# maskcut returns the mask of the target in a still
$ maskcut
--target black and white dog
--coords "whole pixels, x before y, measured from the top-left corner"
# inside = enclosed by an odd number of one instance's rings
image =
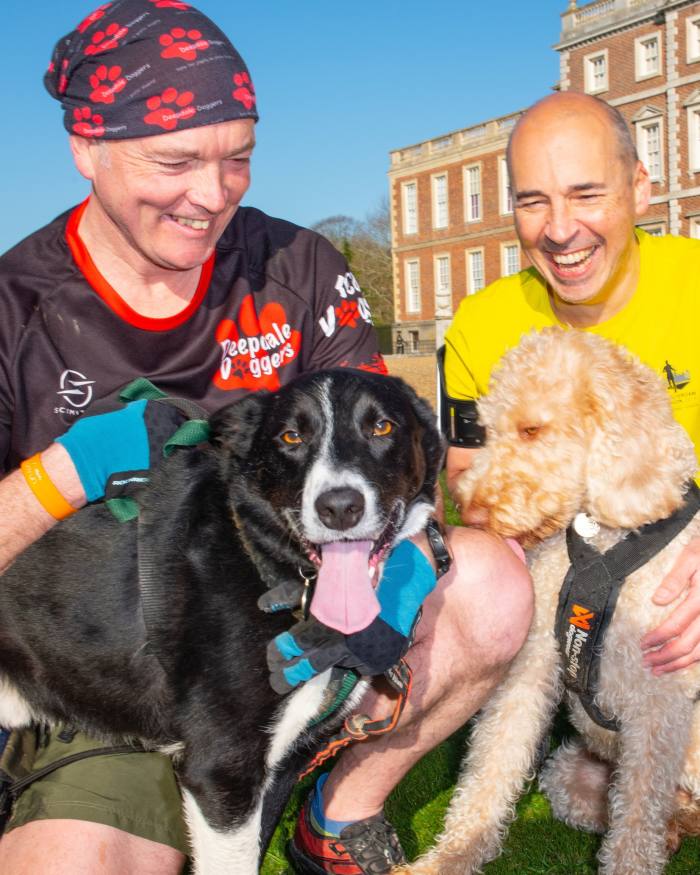
[[[261,594],[284,581],[293,581],[323,553],[323,545],[347,540],[371,542],[366,561],[374,566],[394,543],[420,532],[430,514],[443,451],[432,410],[402,380],[342,369],[306,375],[275,394],[255,394],[222,410],[212,418],[210,444],[176,453],[163,463],[140,498],[140,522],[119,523],[103,505],[92,505],[54,528],[16,560],[0,579],[0,725],[17,729],[33,722],[65,722],[106,740],[138,739],[145,747],[174,754],[198,875],[255,873],[297,773],[341,722],[338,714],[309,728],[323,703],[330,672],[323,673],[282,699],[270,688],[266,663],[267,642],[294,622],[289,613],[265,614],[256,606]],[[362,682],[345,705],[345,713],[361,698]]]

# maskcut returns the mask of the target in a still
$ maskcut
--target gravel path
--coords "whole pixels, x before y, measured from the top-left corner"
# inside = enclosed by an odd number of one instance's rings
[[[393,376],[401,377],[413,387],[420,396],[424,398],[435,408],[436,404],[436,362],[435,355],[419,355],[406,354],[402,355],[389,355],[384,357],[389,373]]]

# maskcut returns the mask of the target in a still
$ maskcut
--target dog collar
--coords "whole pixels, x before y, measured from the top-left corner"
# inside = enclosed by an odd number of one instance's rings
[[[452,558],[447,546],[438,522],[434,518],[430,518],[426,524],[425,529],[426,536],[437,567],[436,578],[438,579],[442,576],[450,569],[452,562]]]
[[[555,632],[564,661],[564,682],[567,688],[577,694],[585,710],[594,722],[606,729],[617,730],[620,726],[615,718],[603,714],[595,703],[600,671],[600,660],[605,634],[613,616],[620,590],[628,576],[643,566],[666,546],[684,529],[700,508],[700,491],[693,481],[686,492],[684,504],[667,518],[646,525],[630,533],[610,549],[602,554],[592,546],[571,526],[566,530],[567,547],[571,564],[561,588],[555,626]]]

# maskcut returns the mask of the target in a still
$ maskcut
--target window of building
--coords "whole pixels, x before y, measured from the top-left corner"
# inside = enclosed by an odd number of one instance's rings
[[[472,222],[481,220],[482,216],[481,199],[481,165],[473,165],[464,168],[465,210],[465,214],[467,222]]]
[[[700,105],[696,104],[688,107],[687,113],[688,129],[689,157],[689,171],[694,172],[700,171]]]
[[[607,49],[600,52],[588,55],[584,57],[584,74],[585,92],[592,94],[608,90],[608,54]]]
[[[686,18],[686,57],[688,64],[700,60],[700,16]]]
[[[639,136],[638,149],[640,158],[648,170],[651,181],[661,180],[662,174],[661,131],[661,125],[660,121],[649,121],[651,122],[641,123],[638,127]]]
[[[520,269],[520,251],[518,243],[508,243],[501,246],[502,276],[509,276],[518,273]]]
[[[420,283],[419,260],[409,260],[405,262],[406,305],[407,312],[412,313],[420,312],[421,307],[420,290]]]
[[[635,40],[635,79],[640,80],[659,75],[661,74],[661,36],[658,31],[657,33],[647,35],[640,37]]]
[[[435,261],[435,285],[436,295],[449,295],[451,292],[451,281],[450,258],[447,254],[443,256],[436,256]]]
[[[419,330],[409,330],[409,333],[411,349],[414,352],[418,352],[420,347]]]
[[[403,234],[416,234],[418,230],[417,195],[417,185],[415,181],[403,183],[402,188],[403,212]]]
[[[499,211],[501,215],[508,215],[513,213],[512,192],[508,170],[507,163],[505,156],[501,156],[498,163],[499,169]]]
[[[644,231],[652,236],[662,236],[666,233],[665,226],[664,222],[659,222],[655,223],[649,223],[638,226]]]
[[[483,288],[485,284],[484,265],[484,253],[483,249],[476,249],[467,251],[467,294],[472,294]]]
[[[436,229],[446,228],[448,225],[448,186],[447,173],[432,176],[433,200],[433,227]]]
[[[690,237],[696,239],[700,239],[700,218],[694,217],[690,219],[689,227],[689,231]]]

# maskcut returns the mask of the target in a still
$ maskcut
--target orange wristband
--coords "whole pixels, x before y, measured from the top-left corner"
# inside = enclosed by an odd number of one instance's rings
[[[19,465],[29,487],[39,502],[47,512],[57,520],[63,519],[76,512],[76,508],[69,504],[49,477],[41,461],[41,453],[37,453]]]

